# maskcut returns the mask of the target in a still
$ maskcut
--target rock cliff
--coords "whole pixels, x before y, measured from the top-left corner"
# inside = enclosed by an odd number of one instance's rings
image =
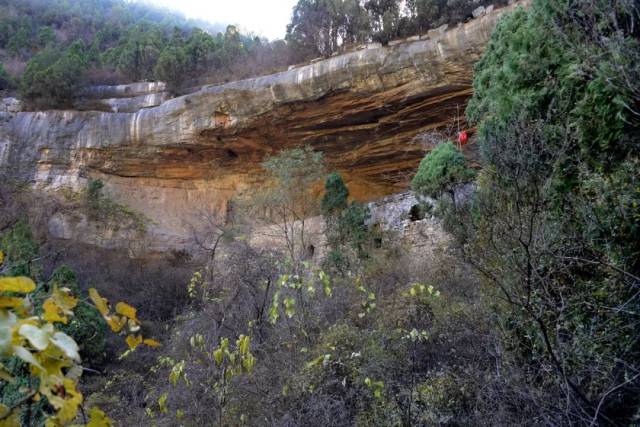
[[[471,88],[474,63],[478,60],[500,15],[515,6],[495,10],[455,28],[432,31],[427,35],[384,47],[372,46],[276,74],[234,82],[219,86],[208,86],[188,95],[168,100],[157,106],[131,112],[77,111],[0,112],[0,168],[39,190],[52,193],[67,188],[79,191],[86,187],[88,179],[102,179],[109,197],[144,214],[150,219],[150,251],[187,245],[194,211],[205,209],[223,213],[230,198],[239,192],[248,191],[261,179],[260,164],[264,157],[284,149],[307,144],[325,153],[329,167],[343,173],[352,193],[357,199],[368,200],[403,190],[426,150],[416,136],[428,130],[445,127],[463,113]],[[155,88],[155,99],[138,86],[134,90],[101,88],[94,96],[111,99],[112,108],[155,105],[161,89]],[[84,221],[69,222],[57,215],[52,231],[60,237],[82,239],[85,230],[76,228]],[[112,100],[126,96],[137,97],[131,102]]]

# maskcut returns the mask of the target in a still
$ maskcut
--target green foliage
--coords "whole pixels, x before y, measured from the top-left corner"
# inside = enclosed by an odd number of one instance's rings
[[[304,56],[322,55],[327,56],[338,50],[341,43],[353,43],[365,41],[370,33],[369,27],[370,23],[366,12],[359,1],[353,0],[300,0],[294,8],[291,22],[287,28],[287,41]]]
[[[326,226],[325,232],[330,250],[325,261],[332,267],[346,268],[355,262],[354,258],[365,258],[367,254],[367,246],[373,236],[365,222],[369,219],[369,210],[367,206],[356,202],[348,203],[349,192],[340,175],[334,172],[327,177],[325,184],[325,194],[321,202],[321,206]]]
[[[342,211],[348,207],[348,200],[349,192],[341,176],[336,172],[329,174],[325,182],[325,194],[321,202],[322,211],[324,215],[331,215]]]
[[[523,367],[525,378],[539,387],[527,397],[534,406],[534,393],[543,393],[548,401],[557,396],[569,396],[571,403],[563,410],[536,408],[554,421],[585,416],[594,423],[627,425],[637,413],[640,383],[635,375],[640,365],[640,345],[636,329],[640,300],[636,290],[640,269],[640,238],[638,162],[639,158],[640,52],[637,11],[633,2],[589,1],[576,3],[535,0],[529,10],[520,9],[501,20],[481,61],[477,65],[473,97],[467,111],[470,120],[479,125],[483,170],[475,200],[469,212],[456,214],[449,222],[470,259],[486,276],[494,299],[500,296],[507,302],[496,305],[506,347]]]
[[[38,257],[38,244],[34,241],[31,228],[27,222],[21,220],[14,225],[11,229],[3,234],[0,238],[0,249],[5,255],[5,261],[4,266],[6,269],[6,274],[16,276],[30,276],[34,277],[38,275],[40,271],[39,264],[35,261]]]
[[[0,354],[4,357],[0,366],[0,388],[1,392],[0,421],[7,426],[42,424],[43,419],[48,427],[63,427],[75,421],[84,398],[77,388],[83,370],[78,345],[73,338],[59,328],[60,324],[70,326],[72,330],[85,329],[87,325],[70,325],[69,320],[73,318],[79,300],[71,294],[71,290],[67,287],[57,288],[65,282],[76,278],[68,268],[62,268],[55,272],[51,283],[52,289],[45,294],[43,305],[31,303],[41,300],[42,287],[26,276],[10,277],[0,277]],[[140,328],[133,308],[121,302],[116,307],[116,312],[126,316],[124,323],[128,323],[128,330]],[[101,410],[94,407],[90,412],[89,426],[110,427],[112,423]],[[100,298],[93,288],[92,298],[106,318],[109,310],[107,301]],[[160,344],[152,340],[144,340],[145,344],[155,346]],[[6,258],[0,252],[0,266]],[[86,308],[79,312],[86,316]],[[140,334],[139,341],[144,342]],[[80,330],[85,333],[91,331]]]
[[[106,324],[96,309],[82,300],[76,306],[73,311],[74,315],[69,323],[61,326],[60,330],[66,333],[79,343],[81,356],[92,366],[97,366],[104,360],[106,343]],[[38,277],[42,269],[39,261],[38,246],[33,239],[30,226],[24,222],[19,222],[0,238],[0,248],[5,255],[5,273],[11,276],[29,276]],[[44,296],[50,291],[56,288],[68,288],[75,297],[80,296],[80,290],[75,273],[68,266],[60,266],[53,272],[46,286],[38,282],[38,288],[34,295],[36,308],[41,312]]]
[[[297,53],[303,57],[328,56],[336,52],[343,46],[352,46],[357,43],[364,43],[372,40],[385,43],[397,38],[422,33],[446,23],[452,24],[466,20],[477,7],[491,4],[504,5],[505,1],[492,2],[483,0],[411,0],[404,2],[396,0],[299,0],[294,8],[291,21],[287,28],[286,40]]]
[[[631,33],[616,32],[614,19],[603,12],[607,6],[604,0],[593,0],[597,11],[592,20],[565,23],[562,28],[567,31],[568,38],[550,37],[541,28],[551,29],[565,18],[563,7],[554,10],[546,3],[535,4],[531,11],[519,10],[500,22],[483,58],[477,65],[477,72],[474,82],[474,96],[467,110],[470,120],[482,121],[481,132],[488,132],[507,123],[517,110],[532,120],[545,118],[545,135],[560,149],[569,144],[580,152],[568,152],[566,156],[576,156],[590,169],[607,168],[624,158],[630,147],[628,136],[634,124],[634,87],[633,78],[638,72],[638,40]],[[575,158],[566,158],[563,149],[561,160],[565,162],[565,177],[562,181],[567,184],[576,177]],[[606,40],[589,40],[586,31],[593,26]],[[571,127],[571,133],[562,132]]]
[[[52,107],[57,108],[70,106],[72,101],[78,96],[79,90],[83,82],[83,76],[87,65],[82,55],[81,49],[73,45],[63,52],[53,48],[47,48],[30,60],[20,82],[20,92],[25,99],[40,108]]]
[[[300,268],[302,259],[307,255],[308,242],[306,232],[306,219],[318,213],[319,209],[318,199],[312,191],[312,186],[320,180],[324,173],[324,158],[322,153],[314,151],[311,147],[307,147],[284,150],[274,156],[268,158],[263,162],[262,166],[266,174],[267,182],[263,188],[251,197],[248,201],[254,222],[258,219],[275,228],[288,253],[289,261],[294,269]]]
[[[314,151],[311,147],[305,147],[282,151],[278,155],[270,157],[263,163],[263,167],[266,171],[271,179],[277,182],[280,196],[286,198],[291,197],[295,198],[299,194],[307,192],[312,184],[316,183],[322,174],[324,166],[322,153]]]
[[[149,5],[113,0],[84,0],[71,3],[65,0],[54,0],[46,2],[39,0],[6,0],[2,7],[4,12],[0,18],[0,47],[12,57],[30,64],[25,82],[20,84],[23,94],[35,108],[65,108],[74,99],[71,95],[85,83],[85,74],[90,83],[104,83],[109,84],[142,80],[165,79],[174,92],[190,79],[206,76],[210,80],[222,80],[241,64],[249,68],[243,73],[250,75],[258,69],[268,69],[289,60],[288,54],[274,58],[274,46],[250,35],[240,33],[234,26],[223,28],[203,22],[196,22]],[[81,39],[87,43],[81,52],[73,48]],[[89,73],[84,73],[86,67],[91,69]]]
[[[168,87],[173,90],[183,82],[186,69],[186,56],[183,50],[176,47],[170,47],[162,51],[154,68],[154,74],[156,78],[167,83]]]
[[[12,89],[15,85],[14,81],[12,77],[5,69],[2,63],[0,63],[0,90]]]
[[[104,187],[104,183],[99,179],[97,180],[90,180],[87,187],[87,195],[89,204],[98,204],[102,196],[102,190]]]
[[[246,335],[239,335],[233,347],[228,337],[220,338],[218,345],[212,349],[208,348],[203,335],[197,334],[189,338],[191,357],[195,357],[200,364],[202,359],[216,367],[215,375],[210,376],[203,385],[210,391],[215,391],[218,409],[218,423],[220,427],[224,426],[225,412],[228,401],[229,388],[233,381],[252,374],[257,360],[251,351],[251,338]],[[170,366],[169,382],[175,389],[181,380],[189,387],[191,384],[185,371],[189,366],[185,360],[177,362],[168,358],[162,358],[159,364]],[[168,413],[169,393],[165,392],[159,398],[157,403],[159,411],[164,414]],[[176,419],[180,420],[184,415],[184,411],[179,407],[176,411]],[[153,411],[147,411],[147,415],[153,418]]]
[[[106,335],[108,327],[105,321],[96,308],[86,302],[81,300],[73,310],[73,316],[67,324],[61,325],[60,330],[73,338],[79,344],[79,351],[82,358],[89,366],[95,367],[100,365],[104,362],[106,354]],[[48,284],[49,289],[60,288],[69,288],[74,296],[80,296],[80,289],[77,282],[77,278],[73,270],[66,266],[60,266],[53,272]]]
[[[470,181],[474,175],[473,171],[468,168],[463,154],[450,142],[440,144],[423,159],[420,164],[418,170],[411,183],[411,187],[417,194],[435,198],[439,197],[444,193],[449,193],[454,199],[456,187]]]

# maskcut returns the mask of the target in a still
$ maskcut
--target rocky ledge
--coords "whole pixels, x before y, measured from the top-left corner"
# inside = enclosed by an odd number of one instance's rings
[[[409,178],[427,149],[418,136],[426,131],[446,127],[463,118],[465,105],[472,92],[471,84],[474,64],[480,57],[498,18],[516,5],[494,10],[455,28],[433,31],[425,36],[395,43],[391,46],[362,49],[275,74],[216,86],[207,86],[191,94],[168,100],[155,107],[129,112],[78,111],[0,112],[0,168],[37,189],[49,192],[66,188],[78,191],[86,187],[88,179],[102,179],[108,195],[118,202],[145,214],[152,225],[149,230],[155,251],[182,245],[189,239],[190,221],[195,211],[204,209],[223,213],[230,198],[239,192],[248,191],[261,179],[260,163],[266,156],[287,148],[308,145],[324,153],[330,168],[343,173],[353,195],[360,200],[369,200],[406,189]],[[118,98],[122,94],[104,89],[94,97]],[[66,230],[64,235],[81,236],[83,232]],[[144,96],[132,91],[121,96]]]

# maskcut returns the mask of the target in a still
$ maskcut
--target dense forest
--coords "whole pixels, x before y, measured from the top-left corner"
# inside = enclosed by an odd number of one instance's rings
[[[131,425],[178,426],[449,426],[504,425],[631,426],[640,423],[640,10],[635,0],[537,0],[501,18],[474,73],[473,94],[466,111],[467,120],[476,127],[481,167],[472,169],[453,139],[439,133],[437,146],[425,156],[411,179],[411,189],[422,201],[414,215],[442,227],[446,247],[434,252],[402,246],[397,234],[370,225],[368,206],[351,200],[343,176],[328,168],[324,155],[310,146],[281,151],[262,162],[265,186],[233,201],[236,208],[225,224],[212,223],[195,234],[206,258],[198,263],[181,253],[143,265],[122,255],[47,242],[39,228],[39,218],[24,218],[29,205],[48,206],[6,178],[0,190],[0,426]],[[288,35],[311,49],[333,49],[357,34],[324,21],[310,43],[297,23],[310,7],[326,3],[299,0]],[[320,264],[310,262],[305,235],[294,224],[314,215],[322,216],[328,248]],[[110,200],[99,180],[92,180],[84,193],[74,196],[93,219],[123,209]],[[249,245],[247,234],[264,224],[274,224],[285,251],[259,250]],[[393,17],[384,12],[365,38],[379,37]],[[64,55],[79,55],[93,43],[68,40]],[[35,48],[23,51],[32,68],[48,51]],[[202,32],[173,33],[173,21],[167,40],[189,40]],[[118,57],[120,34],[104,56]],[[454,15],[442,15],[423,25],[436,25]],[[227,29],[221,40],[244,37]],[[311,189],[323,182],[321,195]],[[344,16],[360,16],[349,9]]]
[[[33,108],[68,108],[86,84],[109,84],[156,80],[167,82],[170,90],[177,93],[192,86],[215,83],[277,71],[288,65],[302,62],[320,56],[327,56],[356,44],[374,41],[384,42],[424,32],[446,23],[462,22],[471,18],[471,10],[489,1],[460,0],[453,2],[438,0],[415,0],[407,3],[394,0],[344,0],[300,1],[294,8],[286,39],[272,42],[259,37],[241,33],[231,25],[221,32],[210,25],[186,20],[179,15],[134,2],[119,0],[84,0],[70,3],[62,0],[1,0],[0,5],[4,13],[0,18],[0,90],[19,89],[21,97],[29,102]]]
[[[250,57],[264,68],[288,61],[278,54],[279,44],[271,45],[258,37],[242,34],[232,25],[221,31],[208,24],[189,21],[178,15],[143,4],[118,0],[80,1],[75,2],[39,0],[4,0],[0,3],[3,13],[0,19],[0,88],[19,88],[22,97],[33,102],[36,107],[66,107],[85,84],[108,84],[150,80],[165,80],[174,88],[189,84],[191,78],[218,73],[217,79],[224,79],[235,69],[251,69],[252,65],[244,62]]]

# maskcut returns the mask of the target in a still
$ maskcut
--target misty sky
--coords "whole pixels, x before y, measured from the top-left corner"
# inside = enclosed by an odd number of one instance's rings
[[[147,0],[148,3],[152,3],[182,12],[189,18],[202,19],[213,23],[234,24],[239,25],[243,32],[250,31],[270,39],[283,38],[291,16],[291,11],[297,0]]]

